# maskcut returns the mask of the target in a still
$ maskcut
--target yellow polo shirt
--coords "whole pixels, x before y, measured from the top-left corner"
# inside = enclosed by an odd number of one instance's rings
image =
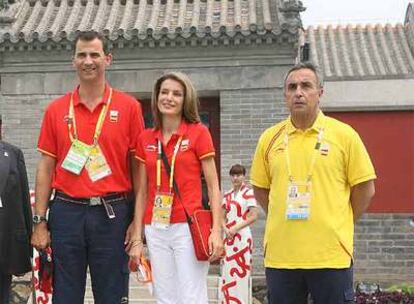
[[[268,210],[264,240],[265,254],[265,267],[293,269],[344,268],[349,267],[353,252],[353,234],[354,230],[353,213],[350,201],[351,187],[363,182],[377,178],[369,156],[357,132],[348,125],[326,116],[321,111],[312,127],[304,131],[295,128],[292,124],[290,118],[266,130],[261,136],[258,142],[251,169],[251,183],[256,186],[270,190]],[[292,174],[295,181],[305,181],[308,173],[319,130],[324,127],[324,132],[321,148],[317,155],[312,177],[312,184],[310,208],[310,217],[306,220],[286,220],[286,203],[288,184],[288,177],[285,146],[284,140],[287,131],[289,137],[288,146]]]

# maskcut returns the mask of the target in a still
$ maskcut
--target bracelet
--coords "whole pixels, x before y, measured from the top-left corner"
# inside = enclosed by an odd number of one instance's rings
[[[143,244],[142,240],[141,242],[133,242],[130,247],[131,249],[137,246],[142,245],[143,245]]]
[[[143,240],[141,239],[133,239],[131,240],[130,241],[130,242],[133,246],[134,244],[138,245],[143,243]]]

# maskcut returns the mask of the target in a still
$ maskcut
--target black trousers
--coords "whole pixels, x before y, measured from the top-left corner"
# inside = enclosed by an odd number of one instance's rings
[[[10,293],[11,281],[12,277],[10,274],[6,274],[0,273],[0,303],[4,304],[8,304],[10,300]]]
[[[284,269],[266,268],[266,277],[268,289],[268,296],[269,304],[306,304],[309,293],[315,304],[349,304],[354,303],[353,279],[353,271],[352,266],[344,269]]]
[[[51,234],[51,244],[53,252],[54,273],[53,284],[53,304],[84,304],[87,265],[89,267],[95,304],[114,304],[125,303],[125,299],[129,281],[128,260],[124,244],[125,234],[131,219],[130,206],[126,200],[112,205],[116,217],[110,220],[103,205],[91,206],[67,202],[57,197],[49,208],[49,226]]]

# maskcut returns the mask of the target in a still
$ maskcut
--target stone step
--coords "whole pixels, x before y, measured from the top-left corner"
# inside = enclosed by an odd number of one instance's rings
[[[134,299],[129,299],[129,304],[155,304],[157,303],[155,299],[142,299],[138,300]],[[84,304],[95,304],[93,300],[94,299],[86,299],[85,297]],[[217,304],[219,303],[218,300],[209,300],[208,304]]]
[[[156,302],[155,298],[151,295],[147,287],[143,284],[138,283],[131,275],[129,285],[129,303],[132,304],[155,304]],[[218,303],[218,295],[219,275],[208,275],[208,290],[209,304],[214,304]],[[94,304],[93,296],[92,292],[90,278],[88,274],[85,296],[84,304]]]
[[[153,299],[147,299],[133,300],[129,299],[129,304],[157,304],[157,301]],[[91,299],[85,299],[84,304],[95,304],[95,302]],[[209,299],[208,304],[217,304],[220,302],[216,301],[210,300]]]
[[[211,287],[218,288],[219,282],[219,276],[217,275],[213,275],[209,274],[207,278],[208,282],[207,280],[208,287]],[[136,287],[134,286],[145,287],[139,284],[133,277],[131,274],[130,277],[129,283],[130,287]],[[89,288],[90,288],[91,284],[89,273],[88,272],[86,283],[86,287]]]

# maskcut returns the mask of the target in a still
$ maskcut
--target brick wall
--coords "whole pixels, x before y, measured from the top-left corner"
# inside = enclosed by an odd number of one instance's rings
[[[228,176],[228,172],[231,166],[236,163],[240,163],[250,169],[252,159],[259,136],[265,129],[273,125],[287,116],[287,110],[284,103],[282,89],[251,89],[220,91],[221,147],[221,165],[222,187],[223,191],[229,189],[230,183]]]
[[[41,122],[44,110],[48,103],[57,96],[45,95],[4,95],[1,107],[1,112],[3,120],[3,140],[11,143],[21,148],[24,154],[30,186],[33,187],[34,185],[35,170],[37,162],[39,158],[39,154],[36,150],[38,136]]]
[[[355,280],[369,281],[381,283],[400,282],[409,282],[414,283],[414,214],[365,214],[355,227]]]
[[[362,281],[367,282],[376,283],[384,287],[394,284],[401,283],[407,283],[414,284],[414,214],[374,214],[370,213],[363,216],[359,221],[355,228],[354,259],[354,282]],[[263,254],[262,243],[265,220],[263,215],[254,225],[253,234],[255,247],[254,251],[253,274],[256,284],[264,284]]]

